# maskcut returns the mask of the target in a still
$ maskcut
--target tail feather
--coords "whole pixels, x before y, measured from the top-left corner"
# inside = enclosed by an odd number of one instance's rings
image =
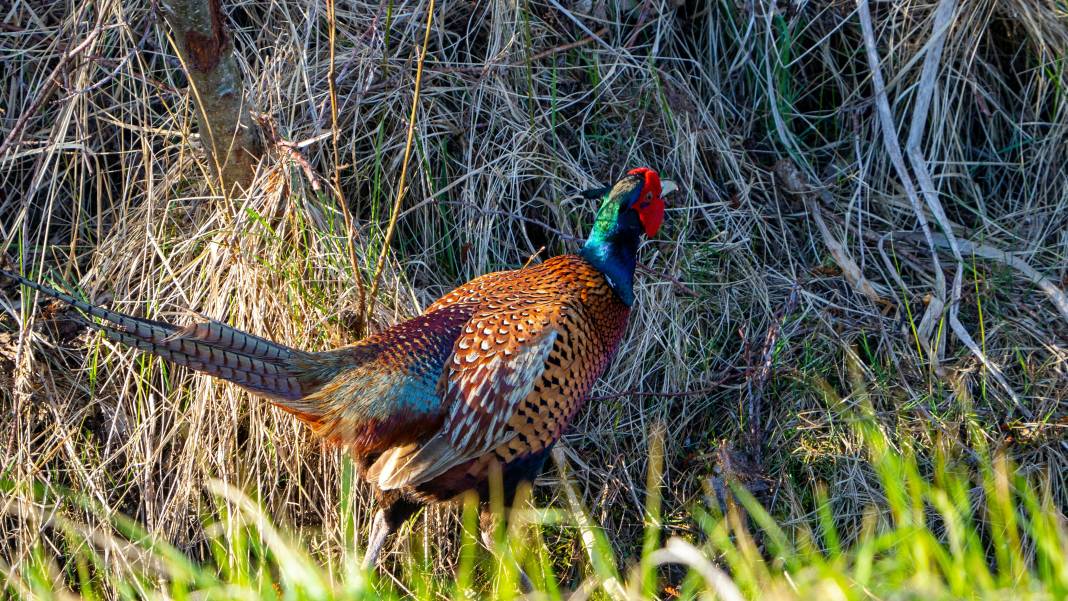
[[[154,354],[170,361],[232,382],[257,393],[280,400],[297,401],[307,394],[312,383],[301,378],[307,371],[300,366],[307,363],[308,354],[241,331],[215,321],[195,323],[183,328],[163,322],[124,315],[86,302],[13,273],[0,270],[0,274],[48,296],[55,298],[103,321],[86,320],[89,326],[104,333],[108,338]],[[287,408],[309,414],[311,408],[298,403],[289,403]]]

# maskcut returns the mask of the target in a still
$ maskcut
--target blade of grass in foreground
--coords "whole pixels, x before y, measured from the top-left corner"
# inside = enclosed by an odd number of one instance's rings
[[[1016,474],[1010,462],[975,443],[971,456],[960,458],[939,447],[928,465],[907,444],[891,445],[885,433],[867,417],[853,424],[880,479],[885,504],[866,510],[860,530],[844,537],[826,486],[814,485],[811,508],[791,516],[772,513],[736,484],[724,515],[718,502],[692,508],[691,519],[699,529],[661,541],[663,529],[659,506],[662,447],[654,441],[647,484],[646,535],[638,559],[624,560],[617,553],[604,530],[594,523],[570,477],[562,450],[555,453],[568,509],[513,511],[512,526],[500,529],[490,561],[481,563],[476,503],[465,503],[458,568],[452,573],[435,572],[433,561],[407,561],[397,576],[365,574],[352,550],[313,548],[297,533],[274,525],[264,509],[244,492],[217,480],[206,485],[216,508],[205,524],[208,553],[199,559],[159,538],[134,520],[100,508],[80,494],[51,485],[19,486],[7,475],[0,479],[0,489],[9,500],[3,508],[4,519],[39,520],[52,543],[37,545],[27,557],[0,561],[4,594],[18,598],[142,598],[305,599],[458,599],[515,597],[518,564],[527,566],[547,599],[594,595],[612,599],[695,598],[767,600],[916,598],[933,599],[1058,599],[1068,597],[1068,527],[1045,486]],[[545,531],[563,525],[576,532],[586,560],[575,574],[569,551],[547,547]],[[66,517],[77,514],[96,516],[93,526]],[[659,569],[668,564],[680,565],[685,575],[676,582],[678,571]],[[339,510],[352,511],[346,499]],[[432,553],[435,541],[425,541]]]

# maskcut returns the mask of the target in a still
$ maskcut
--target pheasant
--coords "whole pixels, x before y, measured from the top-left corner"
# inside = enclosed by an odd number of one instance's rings
[[[633,278],[641,235],[655,236],[663,219],[662,185],[657,173],[645,167],[630,171],[612,187],[588,191],[583,195],[603,200],[589,238],[579,253],[560,255],[533,266],[483,275],[441,297],[420,315],[346,347],[324,352],[303,352],[210,320],[183,327],[126,315],[87,303],[13,273],[0,273],[32,289],[69,304],[89,315],[88,323],[109,338],[178,364],[234,383],[264,397],[307,424],[319,436],[352,452],[360,475],[372,488],[378,505],[365,555],[365,566],[374,566],[387,537],[426,504],[448,501],[472,489],[486,502],[491,471],[500,474],[506,499],[510,501],[521,481],[532,481],[612,357],[622,337],[634,299]]]

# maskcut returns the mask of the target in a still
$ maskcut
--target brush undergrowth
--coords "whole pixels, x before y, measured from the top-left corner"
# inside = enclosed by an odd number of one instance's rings
[[[648,164],[678,183],[660,235],[642,247],[631,324],[616,358],[562,442],[571,475],[549,469],[533,488],[536,511],[511,548],[540,557],[528,570],[541,582],[551,573],[563,596],[618,575],[619,589],[666,597],[706,589],[721,568],[746,596],[902,598],[1064,596],[1056,561],[1068,491],[1068,287],[1068,22],[1062,0],[739,1],[437,0],[414,123],[409,121],[428,0],[337,1],[333,52],[324,2],[222,0],[245,85],[244,96],[286,143],[268,147],[250,191],[219,197],[193,121],[194,104],[159,11],[164,3],[139,0],[19,0],[0,12],[0,259],[31,276],[121,311],[184,324],[201,315],[313,352],[349,344],[360,335],[359,281],[369,288],[381,257],[383,267],[368,326],[372,332],[415,315],[440,295],[475,276],[576,249],[596,210],[572,192],[612,181],[629,168]],[[70,313],[0,283],[0,555],[10,595],[54,587],[106,599],[218,588],[252,596],[289,594],[304,579],[335,595],[362,582],[377,594],[457,596],[455,574],[479,595],[501,588],[491,559],[457,532],[456,511],[435,508],[413,521],[407,540],[389,545],[388,576],[370,582],[352,568],[373,507],[341,450],[324,446],[292,419],[251,395],[87,334]],[[706,500],[721,497],[737,475],[783,529],[778,533],[753,505],[743,518],[719,520]],[[651,470],[650,436],[663,428],[663,470]],[[854,424],[857,413],[881,428],[886,443],[873,443]],[[409,127],[415,128],[405,192],[397,191]],[[711,581],[653,562],[682,556]],[[604,534],[583,538],[577,515]],[[337,122],[330,109],[332,72],[338,104]]]

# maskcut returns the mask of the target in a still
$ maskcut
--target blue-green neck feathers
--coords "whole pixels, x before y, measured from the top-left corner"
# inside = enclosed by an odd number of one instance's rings
[[[628,306],[632,305],[634,299],[633,286],[633,276],[636,264],[636,257],[642,229],[637,213],[628,209],[630,197],[636,194],[637,190],[621,191],[618,187],[607,197],[599,210],[591,232],[580,255],[605,275],[610,285],[624,303]]]

